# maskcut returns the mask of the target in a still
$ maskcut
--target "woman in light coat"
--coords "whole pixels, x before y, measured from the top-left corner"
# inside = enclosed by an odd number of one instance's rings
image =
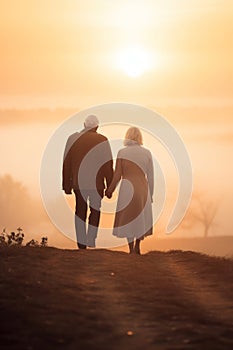
[[[140,243],[144,238],[144,237],[152,234],[152,228],[153,224],[152,215],[152,200],[154,185],[153,165],[151,152],[142,146],[143,142],[141,133],[139,129],[135,127],[130,127],[126,133],[124,143],[125,147],[118,152],[116,163],[116,167],[112,182],[107,189],[105,193],[108,198],[110,198],[120,180],[121,180],[117,204],[117,207],[114,224],[113,235],[120,237],[127,237],[129,248],[129,252],[140,254]]]

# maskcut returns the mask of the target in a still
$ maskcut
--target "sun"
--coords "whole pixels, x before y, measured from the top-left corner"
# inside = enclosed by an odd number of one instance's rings
[[[150,68],[150,59],[149,55],[144,49],[137,47],[130,47],[122,51],[117,54],[117,64],[118,68],[125,72],[128,76],[135,78],[141,76],[144,72]]]

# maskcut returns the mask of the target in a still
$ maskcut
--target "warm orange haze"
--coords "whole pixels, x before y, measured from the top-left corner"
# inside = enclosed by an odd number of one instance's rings
[[[233,0],[29,0],[0,0],[0,325],[0,349],[57,350],[61,349],[142,350],[233,350],[233,307],[233,219],[232,210],[233,186]]]
[[[180,0],[150,1],[101,1],[71,1],[67,2],[51,0],[45,3],[23,1],[15,1],[1,2],[1,108],[62,107],[71,105],[77,108],[82,108],[95,104],[112,101],[132,102],[158,108],[162,105],[201,106],[225,107],[232,103],[232,2],[228,0],[217,1],[207,0],[192,0],[185,2]],[[139,75],[134,80],[130,76],[130,71],[134,66]]]
[[[182,138],[192,160],[194,187],[194,197],[190,213],[169,239],[181,237],[202,237],[205,233],[205,217],[212,213],[214,217],[208,225],[208,236],[232,236],[233,221],[231,208],[233,189],[232,181],[233,169],[232,163],[233,133],[232,115],[233,111],[233,65],[232,25],[233,3],[227,0],[156,1],[62,1],[32,2],[22,1],[1,2],[0,21],[1,53],[0,78],[0,151],[1,163],[0,172],[1,200],[0,230],[6,227],[9,232],[19,226],[23,227],[26,237],[40,237],[42,233],[48,236],[50,245],[60,247],[75,248],[75,242],[69,240],[53,226],[43,210],[40,196],[39,177],[42,156],[49,139],[62,122],[73,114],[93,105],[114,102],[122,102],[142,105],[164,115],[176,129]],[[164,146],[154,140],[149,133],[143,132],[144,143],[159,160],[165,174],[167,185],[167,198],[164,212],[154,228],[154,235],[142,244],[144,252],[156,248],[156,238],[166,238],[165,228],[177,191],[176,169]],[[99,130],[109,138],[123,138],[127,127],[120,125],[114,128],[102,125]],[[101,227],[105,226],[107,220],[114,220],[101,216]],[[220,253],[232,254],[232,246]],[[67,198],[72,208],[75,199]],[[4,177],[8,173],[12,178]]]

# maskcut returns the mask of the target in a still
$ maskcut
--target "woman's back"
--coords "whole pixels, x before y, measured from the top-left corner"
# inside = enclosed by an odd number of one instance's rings
[[[118,154],[118,158],[121,159],[121,174],[122,178],[129,179],[133,182],[135,181],[141,182],[137,184],[139,185],[146,181],[145,176],[146,175],[149,185],[151,193],[152,195],[153,191],[153,169],[151,152],[142,146],[136,144],[132,144],[120,150]]]
[[[133,144],[133,145],[128,146],[120,150],[118,154],[118,157],[122,159],[122,168],[123,174],[125,173],[129,174],[131,169],[128,169],[128,164],[130,164],[126,161],[125,163],[125,160],[127,160],[141,168],[143,170],[144,174],[146,174],[151,161],[151,155],[150,151],[145,148],[144,147],[137,144]]]

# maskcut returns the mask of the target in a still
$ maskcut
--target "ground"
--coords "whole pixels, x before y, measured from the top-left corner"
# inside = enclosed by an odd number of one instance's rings
[[[1,349],[104,349],[128,349],[159,349],[199,349],[233,349],[233,303],[232,299],[233,281],[233,260],[209,256],[189,251],[153,252],[140,256],[106,250],[62,250],[53,248],[13,247],[0,248],[0,295]]]

